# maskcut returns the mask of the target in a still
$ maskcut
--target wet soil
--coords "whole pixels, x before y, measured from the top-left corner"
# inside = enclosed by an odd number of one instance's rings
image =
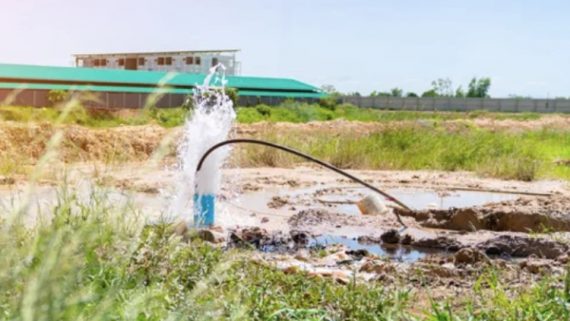
[[[510,231],[521,232],[570,231],[570,197],[563,195],[553,195],[549,197],[521,197],[515,200],[465,208],[431,209],[416,211],[409,211],[401,209],[395,209],[400,215],[413,217],[424,227],[447,229],[465,231],[475,231],[483,229],[495,231]]]
[[[497,268],[505,281],[513,286],[535,282],[544,275],[562,273],[564,264],[569,261],[570,191],[565,182],[553,181],[521,182],[480,178],[468,173],[452,173],[425,171],[351,171],[356,175],[399,198],[412,207],[412,211],[405,211],[387,201],[388,213],[381,215],[361,215],[355,203],[371,192],[317,167],[306,166],[293,169],[272,168],[226,169],[216,209],[219,228],[212,232],[198,233],[204,239],[222,246],[250,248],[252,257],[262,263],[281,269],[287,273],[307,273],[316,277],[330,277],[344,284],[353,278],[384,283],[388,286],[408,286],[416,290],[426,287],[450,295],[465,291],[491,266]],[[87,200],[94,187],[109,192],[109,200],[117,204],[129,204],[150,221],[163,220],[178,174],[167,167],[135,163],[122,166],[87,164],[68,168],[65,177],[67,184]],[[38,184],[31,198],[38,204],[32,209],[56,207],[56,183]],[[28,190],[29,182],[17,181],[0,188],[0,200],[3,206],[11,204]],[[191,217],[192,207],[189,201],[179,219]],[[400,214],[406,227],[400,226],[394,213]],[[486,190],[505,191],[510,193],[490,193]],[[62,179],[54,176],[54,182]],[[41,215],[35,212],[30,217]]]

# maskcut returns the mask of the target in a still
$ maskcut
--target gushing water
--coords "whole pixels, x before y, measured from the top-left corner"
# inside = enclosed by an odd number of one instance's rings
[[[224,87],[226,83],[223,65],[219,64],[213,67],[201,86],[197,86],[192,98],[194,107],[192,114],[185,122],[182,141],[177,150],[180,175],[172,204],[171,213],[177,215],[186,214],[191,217],[191,213],[186,213],[194,193],[215,195],[218,191],[221,179],[220,169],[229,153],[229,147],[224,147],[217,150],[208,157],[197,177],[196,175],[196,167],[200,157],[211,147],[217,143],[227,139],[233,125],[236,116],[231,99],[225,94]],[[197,192],[194,187],[198,186]]]

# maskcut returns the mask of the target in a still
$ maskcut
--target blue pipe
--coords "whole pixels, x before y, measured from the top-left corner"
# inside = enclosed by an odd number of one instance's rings
[[[193,200],[194,202],[194,226],[198,228],[209,227],[214,225],[215,213],[215,194],[194,194]]]

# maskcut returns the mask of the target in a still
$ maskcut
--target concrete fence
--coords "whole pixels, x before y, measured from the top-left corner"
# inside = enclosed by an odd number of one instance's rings
[[[360,107],[396,110],[427,111],[465,111],[484,110],[494,112],[526,112],[549,113],[570,113],[570,99],[531,99],[501,98],[459,98],[445,97],[431,98],[423,97],[419,98],[411,97],[369,97],[345,96],[340,99],[344,103],[349,103]]]

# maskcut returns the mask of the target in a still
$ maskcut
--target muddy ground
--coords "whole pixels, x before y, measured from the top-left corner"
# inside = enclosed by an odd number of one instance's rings
[[[505,284],[514,288],[530,284],[547,275],[563,273],[568,259],[570,228],[570,191],[566,182],[556,181],[520,182],[481,178],[465,172],[405,171],[350,171],[355,175],[388,192],[411,208],[406,210],[386,201],[388,212],[378,215],[362,215],[355,202],[373,193],[334,173],[308,165],[292,169],[270,168],[240,169],[224,169],[224,179],[216,207],[218,228],[200,233],[202,237],[220,246],[253,248],[252,257],[261,264],[274,266],[288,273],[305,272],[315,277],[330,277],[341,283],[349,283],[352,279],[382,282],[388,286],[409,288],[421,295],[428,288],[431,296],[467,295],[476,280],[492,269],[498,272]],[[104,192],[113,204],[128,204],[152,224],[165,219],[172,221],[187,220],[192,212],[190,199],[178,217],[165,217],[179,174],[165,165],[150,165],[146,163],[133,163],[115,166],[90,164],[68,166],[66,172],[40,181],[30,190],[31,183],[23,179],[0,180],[0,197],[3,207],[9,208],[30,200],[33,206],[28,207],[27,223],[33,224],[55,204],[62,180],[83,199],[88,200],[94,190]],[[397,214],[401,216],[404,226],[395,218]]]

